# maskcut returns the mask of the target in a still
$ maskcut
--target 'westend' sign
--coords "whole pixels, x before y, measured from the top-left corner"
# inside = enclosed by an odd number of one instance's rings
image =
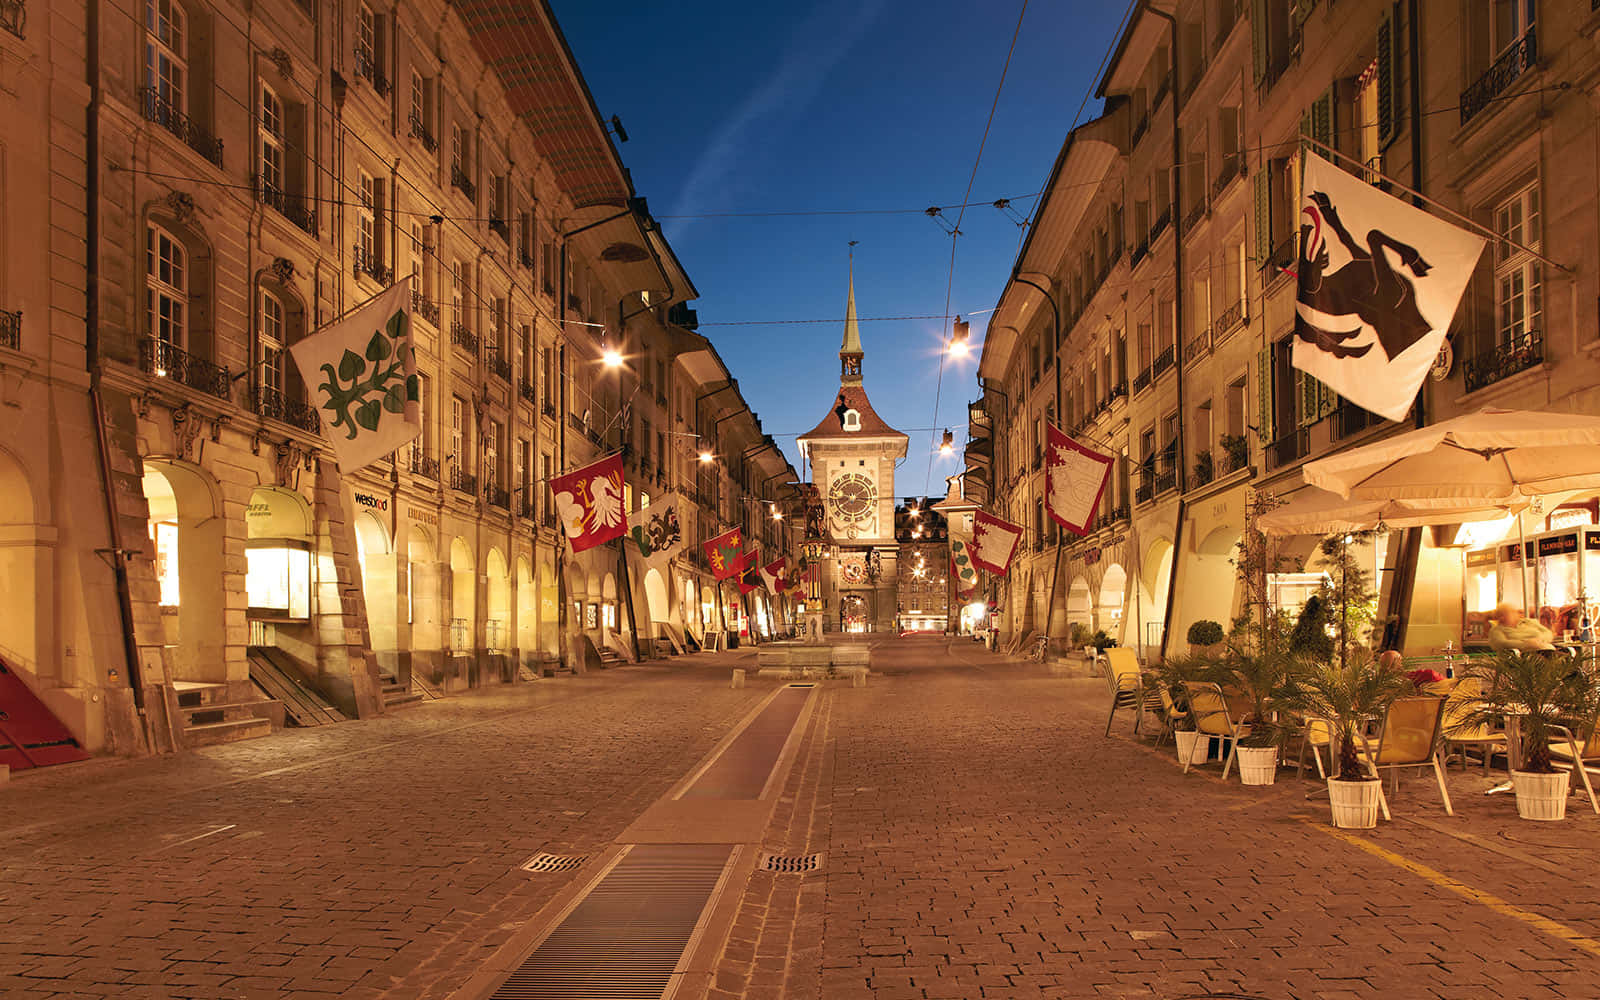
[[[388,510],[388,499],[370,494],[357,492],[353,494],[354,501],[359,505],[372,509],[383,511]]]

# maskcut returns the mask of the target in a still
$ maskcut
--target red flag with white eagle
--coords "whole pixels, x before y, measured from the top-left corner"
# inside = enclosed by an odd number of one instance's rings
[[[1046,511],[1058,524],[1080,536],[1088,534],[1093,527],[1094,518],[1115,463],[1114,457],[1081,445],[1052,424],[1047,423],[1046,490],[1045,503]]]
[[[1003,576],[1007,573],[1015,551],[1023,532],[1023,527],[980,510],[974,513],[974,526],[973,539],[968,549],[973,566],[997,576]]]
[[[575,471],[550,479],[550,485],[557,511],[573,552],[581,552],[622,536],[627,531],[627,518],[623,506],[623,469],[621,453],[619,452]]]
[[[786,557],[781,557],[761,568],[761,578],[769,592],[775,595],[782,594],[786,588],[786,579],[785,575]]]

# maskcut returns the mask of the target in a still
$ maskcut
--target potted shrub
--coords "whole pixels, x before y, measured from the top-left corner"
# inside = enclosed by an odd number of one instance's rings
[[[1237,435],[1225,434],[1220,437],[1219,443],[1227,459],[1227,465],[1226,472],[1232,472],[1243,468],[1248,464],[1249,452],[1248,439],[1243,435]]]
[[[1203,619],[1192,623],[1186,633],[1191,655],[1210,654],[1217,652],[1217,647],[1225,640],[1224,631],[1221,623]]]
[[[1241,701],[1248,703],[1248,712],[1238,721],[1246,730],[1238,739],[1235,752],[1242,783],[1256,785],[1273,784],[1283,737],[1283,728],[1278,719],[1284,693],[1295,661],[1283,652],[1281,643],[1253,649],[1241,643],[1231,647],[1215,668],[1217,677],[1235,706]]]
[[[1210,739],[1202,742],[1192,717],[1188,714],[1187,693],[1183,683],[1190,681],[1205,681],[1214,678],[1215,660],[1209,657],[1177,655],[1165,658],[1152,669],[1174,707],[1186,714],[1173,721],[1175,744],[1179,763],[1203,764],[1209,755]]]
[[[1370,650],[1357,647],[1342,664],[1324,661],[1302,662],[1292,674],[1284,693],[1284,702],[1307,716],[1327,721],[1338,749],[1334,774],[1328,778],[1333,824],[1345,828],[1373,828],[1377,822],[1381,782],[1362,767],[1357,745],[1360,729],[1368,720],[1382,717],[1394,700],[1415,690],[1411,680],[1397,667],[1373,656]]]
[[[1570,772],[1554,767],[1550,752],[1551,740],[1565,738],[1555,727],[1565,727],[1583,739],[1600,713],[1600,700],[1593,683],[1576,661],[1561,655],[1505,650],[1483,660],[1474,660],[1473,671],[1480,683],[1467,690],[1459,702],[1460,710],[1449,731],[1464,732],[1514,716],[1520,731],[1520,766],[1511,772],[1519,816],[1524,819],[1553,821],[1565,818]]]
[[[1213,453],[1208,449],[1196,452],[1193,470],[1195,485],[1204,485],[1210,483],[1215,477],[1215,469]]]

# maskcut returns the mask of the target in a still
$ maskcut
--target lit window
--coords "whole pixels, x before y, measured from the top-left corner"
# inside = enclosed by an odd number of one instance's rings
[[[253,616],[271,616],[299,619],[309,619],[310,570],[310,551],[307,543],[277,538],[247,541],[246,585],[249,610]]]
[[[180,601],[178,550],[178,525],[173,521],[151,522],[148,530],[155,546],[155,568],[159,589],[159,606],[176,608]]]
[[[602,606],[604,627],[608,629],[617,629],[617,609],[615,603],[608,602]]]
[[[187,72],[186,55],[186,15],[177,0],[147,0],[145,11],[146,48],[145,83],[158,103],[165,106],[162,110],[180,115],[186,113],[185,89]]]
[[[262,191],[280,195],[285,189],[285,117],[283,103],[271,88],[264,84],[261,88],[261,96],[258,128],[260,151],[259,173]]]
[[[281,397],[284,390],[284,310],[281,300],[267,290],[261,290],[260,297],[259,332],[260,360],[260,388],[267,393]]]
[[[1496,231],[1502,238],[1495,246],[1495,276],[1497,344],[1503,345],[1540,333],[1542,324],[1542,263],[1533,254],[1542,248],[1540,197],[1537,184],[1531,184],[1501,203],[1495,210]]]
[[[147,229],[146,266],[147,329],[150,337],[182,349],[185,342],[188,297],[186,252],[182,244],[166,230],[152,224]]]

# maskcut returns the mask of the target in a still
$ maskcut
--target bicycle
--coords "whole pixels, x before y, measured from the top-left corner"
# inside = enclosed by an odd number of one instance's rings
[[[1042,635],[1036,638],[1033,648],[1028,654],[1028,658],[1036,662],[1044,662],[1046,658],[1048,649],[1048,637]]]

